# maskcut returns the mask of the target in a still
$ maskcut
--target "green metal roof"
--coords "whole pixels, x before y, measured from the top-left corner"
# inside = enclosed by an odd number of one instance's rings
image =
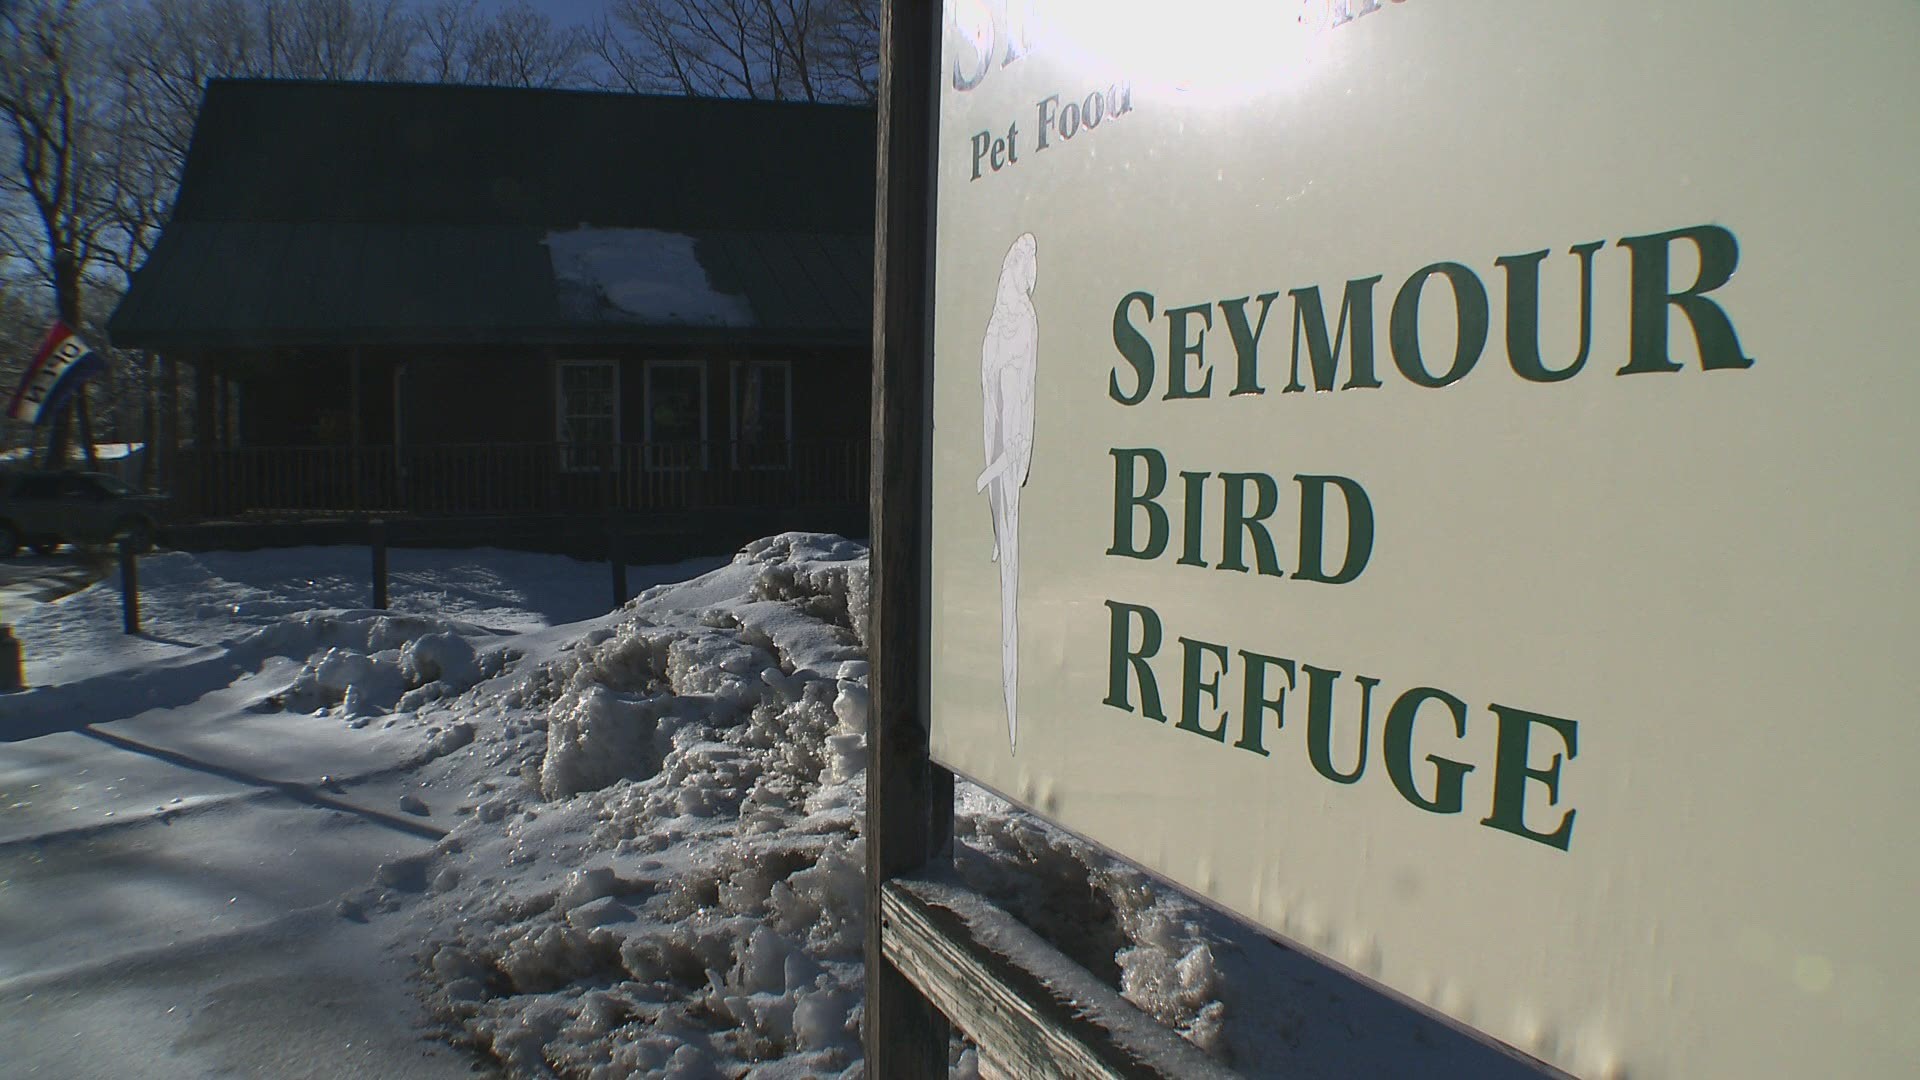
[[[210,83],[170,223],[108,324],[115,345],[150,348],[270,345],[622,342],[864,343],[869,336],[874,152],[873,110],[857,107],[460,86],[235,80]]]

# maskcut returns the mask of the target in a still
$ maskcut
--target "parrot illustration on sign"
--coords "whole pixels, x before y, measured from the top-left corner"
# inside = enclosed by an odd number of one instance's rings
[[[1031,297],[1037,277],[1037,241],[1029,232],[1015,239],[1002,262],[992,313],[982,346],[982,382],[986,468],[978,476],[976,490],[986,493],[992,517],[993,559],[1000,565],[1003,679],[1010,748],[1017,744],[1018,631],[1018,508],[1020,492],[1027,480],[1031,462],[1036,398],[1038,319]]]

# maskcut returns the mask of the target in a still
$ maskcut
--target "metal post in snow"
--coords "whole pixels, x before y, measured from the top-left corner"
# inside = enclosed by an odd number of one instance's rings
[[[25,689],[22,646],[8,624],[0,623],[0,693],[9,693]]]
[[[383,610],[388,608],[388,539],[386,521],[376,518],[370,522],[372,553],[372,564],[373,608]]]
[[[611,569],[614,607],[623,606],[629,598],[628,568],[625,559],[622,528],[618,510],[609,511],[607,526],[609,554]]]
[[[123,624],[124,633],[131,635],[141,634],[137,557],[132,537],[122,536],[118,543],[119,564],[121,581]]]

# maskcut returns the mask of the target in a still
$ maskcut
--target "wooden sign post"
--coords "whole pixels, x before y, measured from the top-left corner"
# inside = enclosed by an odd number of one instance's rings
[[[949,1015],[1006,1075],[1034,1080],[1137,1077],[1213,1078],[1228,1075],[988,902],[943,877],[952,835],[954,776],[928,756],[928,547],[933,206],[941,15],[933,0],[898,0],[883,8],[876,255],[871,514],[872,613],[869,633],[871,712],[867,809],[868,911],[864,1044],[867,1076],[909,1080],[947,1076]]]
[[[914,1080],[946,1074],[947,1023],[933,1006],[884,956],[883,890],[893,878],[925,871],[947,844],[952,810],[952,775],[935,771],[927,755],[926,643],[927,395],[931,356],[931,272],[936,60],[939,46],[939,5],[931,0],[887,2],[882,15],[882,78],[878,140],[871,520],[870,720],[867,815],[868,901],[865,1046],[868,1076]]]

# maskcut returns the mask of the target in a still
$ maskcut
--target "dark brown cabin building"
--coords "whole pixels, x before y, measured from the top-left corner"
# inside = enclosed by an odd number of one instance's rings
[[[439,85],[224,80],[209,84],[171,219],[108,325],[114,344],[158,353],[170,384],[189,368],[197,391],[189,427],[171,406],[171,437],[162,437],[163,477],[188,509],[204,517],[382,514],[573,514],[608,509],[697,521],[709,512],[759,512],[758,528],[863,528],[866,492],[875,116],[863,107]]]

